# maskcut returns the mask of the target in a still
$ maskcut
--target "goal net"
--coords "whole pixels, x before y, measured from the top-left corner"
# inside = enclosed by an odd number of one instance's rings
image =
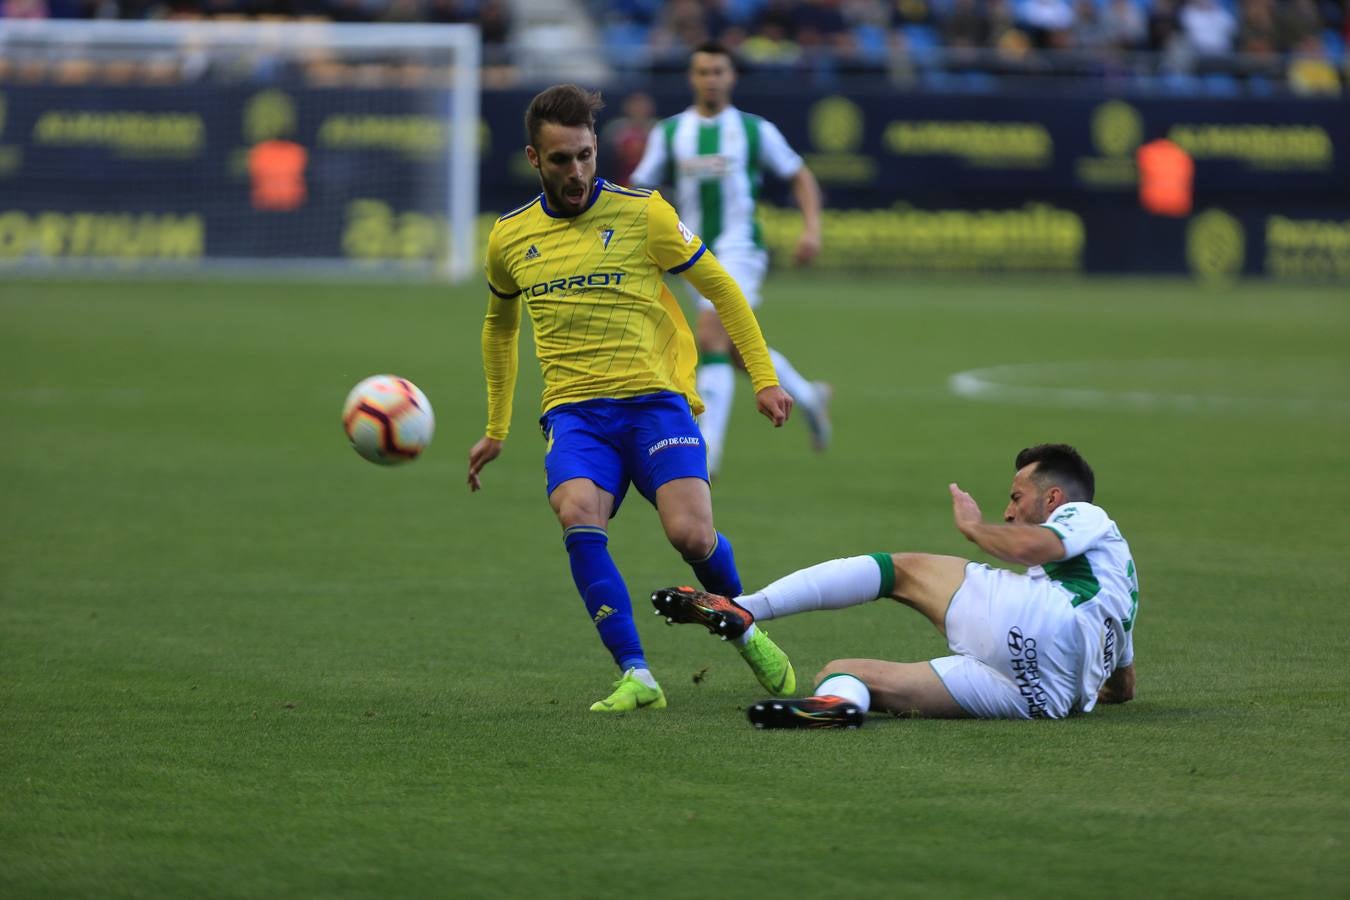
[[[56,22],[0,20],[0,272],[80,269],[300,272],[343,277],[364,272],[462,279],[475,272],[474,223],[478,205],[479,39],[475,25],[368,25],[280,22]]]

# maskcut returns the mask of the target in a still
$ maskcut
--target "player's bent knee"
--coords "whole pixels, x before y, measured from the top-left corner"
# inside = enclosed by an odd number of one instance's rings
[[[602,527],[606,527],[608,523],[608,517],[599,502],[589,502],[579,499],[566,501],[556,505],[555,511],[560,524],[565,528],[581,525],[592,525]]]
[[[712,529],[695,525],[688,527],[675,526],[667,531],[668,538],[673,547],[687,560],[702,560],[709,556],[716,548],[716,533]]]
[[[842,674],[854,676],[868,685],[870,690],[872,686],[869,682],[871,664],[875,661],[854,658],[832,660],[824,665],[816,674],[812,684],[817,687],[829,676]]]
[[[578,525],[593,525],[606,528],[613,508],[613,496],[588,479],[574,478],[562,483],[549,495],[549,502],[562,526],[566,528]]]
[[[830,661],[823,666],[815,675],[812,682],[812,686],[819,686],[829,675],[836,674],[850,674],[848,673],[843,673],[837,661]]]

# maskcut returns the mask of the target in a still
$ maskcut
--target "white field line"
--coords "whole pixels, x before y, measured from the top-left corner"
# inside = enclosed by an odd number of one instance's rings
[[[1350,415],[1350,401],[1324,397],[1279,397],[1265,398],[1191,393],[1179,394],[1138,391],[1020,385],[1015,382],[1036,375],[1056,374],[1083,370],[1085,363],[1065,364],[1023,364],[974,369],[954,374],[948,380],[949,390],[958,396],[983,401],[1089,409],[1128,409],[1137,411],[1218,412],[1270,412],[1304,414],[1330,414]],[[1169,361],[1153,361],[1150,365]]]

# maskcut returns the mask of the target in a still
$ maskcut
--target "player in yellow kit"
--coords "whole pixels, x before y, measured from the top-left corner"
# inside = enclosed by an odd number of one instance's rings
[[[607,527],[631,484],[656,507],[666,535],[707,590],[732,597],[742,593],[731,545],[714,527],[705,446],[693,417],[703,409],[694,387],[696,344],[677,302],[663,282],[665,272],[679,273],[714,304],[748,369],[760,411],[778,427],[788,419],[793,400],[778,384],[758,322],[737,285],[658,193],[616,186],[596,177],[595,113],[602,105],[598,94],[561,84],[536,95],[526,112],[527,158],[540,175],[543,192],[526,205],[501,217],[490,233],[486,269],[490,293],[482,340],[488,399],[487,433],[469,450],[468,483],[477,492],[483,467],[499,455],[510,424],[522,306],[528,307],[544,382],[542,427],[547,441],[545,460],[549,501],[562,527],[574,581],[601,638],[622,673],[611,694],[590,706],[595,712],[664,707],[667,699],[649,669],[633,620],[629,591],[608,550]],[[769,692],[788,696],[796,687],[789,659],[759,630],[740,639],[740,652]]]

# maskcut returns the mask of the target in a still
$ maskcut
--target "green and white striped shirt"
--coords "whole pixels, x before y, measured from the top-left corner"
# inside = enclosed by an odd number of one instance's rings
[[[773,123],[730,106],[713,118],[704,118],[692,107],[658,124],[649,137],[643,157],[630,179],[637,186],[673,185],[672,201],[682,219],[715,253],[764,247],[755,213],[764,168],[781,178],[790,179],[804,163]]]

